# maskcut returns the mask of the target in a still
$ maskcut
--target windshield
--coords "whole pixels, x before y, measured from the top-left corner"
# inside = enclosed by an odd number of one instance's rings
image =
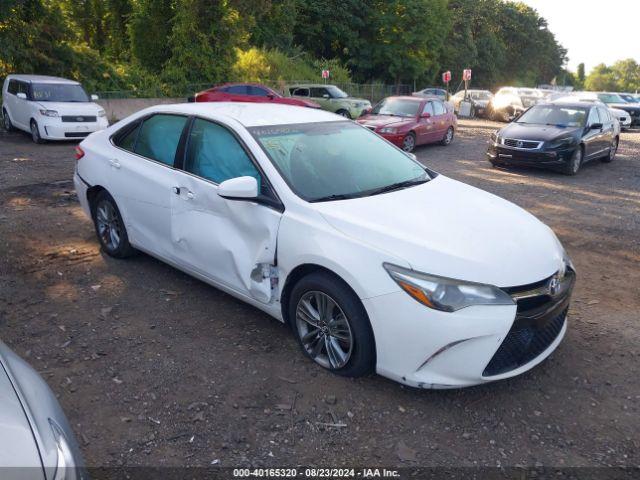
[[[622,104],[626,103],[618,94],[612,93],[602,93],[604,94],[599,94],[597,95],[600,100],[601,101],[608,104],[611,103],[622,103]]]
[[[566,106],[554,105],[539,105],[533,107],[526,111],[523,115],[519,117],[516,123],[550,125],[558,126],[575,127],[584,126],[587,112],[586,109]]]
[[[77,84],[32,84],[32,98],[34,101],[47,102],[89,102],[89,97],[81,85]]]
[[[406,117],[413,117],[417,116],[419,107],[421,102],[416,100],[393,98],[388,98],[383,100],[374,107],[371,112],[372,114],[397,116]]]
[[[330,94],[332,98],[344,98],[348,97],[348,94],[343,91],[339,88],[335,86],[328,86],[326,87]]]
[[[318,123],[255,127],[248,129],[295,193],[307,201],[324,201],[367,196],[424,182],[431,178],[421,165],[371,131],[352,122],[339,121]]]

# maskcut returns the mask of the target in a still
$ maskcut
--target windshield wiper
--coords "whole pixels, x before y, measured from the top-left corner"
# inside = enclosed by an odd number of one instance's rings
[[[410,187],[422,184],[427,182],[431,179],[427,178],[420,179],[414,179],[396,183],[389,185],[370,191],[368,195],[375,195],[389,192],[399,190]]]
[[[342,200],[349,199],[357,197],[357,195],[353,194],[332,194],[327,196],[319,197],[308,201],[312,202],[311,203],[331,201],[338,200]]]

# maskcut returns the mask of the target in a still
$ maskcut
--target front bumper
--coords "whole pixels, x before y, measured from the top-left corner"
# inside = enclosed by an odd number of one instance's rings
[[[495,164],[508,165],[515,165],[535,167],[554,168],[559,168],[563,166],[568,162],[575,151],[575,145],[570,148],[554,150],[529,150],[509,148],[492,142],[489,146],[486,154],[489,161]]]
[[[567,329],[566,316],[575,277],[560,298],[531,311],[520,305],[473,306],[451,313],[443,312],[427,308],[402,291],[362,300],[371,321],[376,343],[378,373],[401,383],[420,388],[456,388],[480,384],[516,376],[534,367],[550,355],[561,342]]]
[[[378,132],[374,132],[376,133],[388,141],[397,146],[401,148],[402,148],[403,144],[404,136],[405,138],[406,134],[383,134]]]
[[[38,121],[40,135],[43,139],[52,140],[68,140],[81,139],[86,137],[91,133],[105,129],[109,126],[108,121],[105,117],[98,117],[96,122],[64,122],[58,117],[41,117]]]

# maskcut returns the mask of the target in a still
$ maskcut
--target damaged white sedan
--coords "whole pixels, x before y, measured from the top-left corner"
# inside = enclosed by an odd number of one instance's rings
[[[88,137],[78,146],[75,186],[84,211],[92,218],[103,250],[113,257],[124,258],[139,249],[247,302],[290,325],[306,355],[325,368],[342,375],[356,376],[374,372],[406,384],[429,389],[466,386],[514,376],[538,364],[558,346],[566,331],[567,312],[576,272],[554,233],[526,211],[502,199],[433,172],[365,127],[330,113],[298,107],[262,104],[202,103],[151,107]]]

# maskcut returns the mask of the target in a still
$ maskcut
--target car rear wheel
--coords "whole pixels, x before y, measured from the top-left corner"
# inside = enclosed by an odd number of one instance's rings
[[[41,144],[45,142],[44,141],[40,135],[39,128],[36,121],[32,120],[30,124],[31,137],[32,137],[33,142],[37,144]]]
[[[103,249],[108,255],[117,258],[125,258],[134,254],[135,250],[129,243],[127,231],[118,208],[114,200],[106,190],[103,190],[97,194],[94,202],[92,211],[96,234]]]
[[[402,149],[406,152],[411,152],[415,149],[416,139],[415,135],[413,132],[409,132],[404,138],[402,144]]]
[[[351,115],[350,114],[347,110],[342,109],[335,112],[339,115],[344,117],[348,119],[351,119]]]
[[[454,131],[453,127],[450,126],[447,130],[444,136],[442,142],[441,140],[442,145],[448,146],[452,141],[454,137]]]
[[[304,277],[294,286],[290,296],[289,307],[289,317],[299,343],[305,355],[324,368],[343,376],[356,377],[371,373],[375,366],[375,346],[373,334],[365,309],[357,296],[343,281],[330,273],[322,271],[312,273]]]
[[[608,155],[602,158],[601,160],[606,163],[609,163],[613,161],[617,152],[619,142],[618,138],[614,138],[614,139],[610,147]]]
[[[8,132],[10,132],[14,130],[14,128],[10,119],[8,112],[4,108],[2,112],[3,119],[3,123],[4,129]]]
[[[577,174],[581,166],[583,158],[583,147],[578,147],[575,151],[571,157],[565,164],[563,168],[563,172],[567,175],[573,175]]]

